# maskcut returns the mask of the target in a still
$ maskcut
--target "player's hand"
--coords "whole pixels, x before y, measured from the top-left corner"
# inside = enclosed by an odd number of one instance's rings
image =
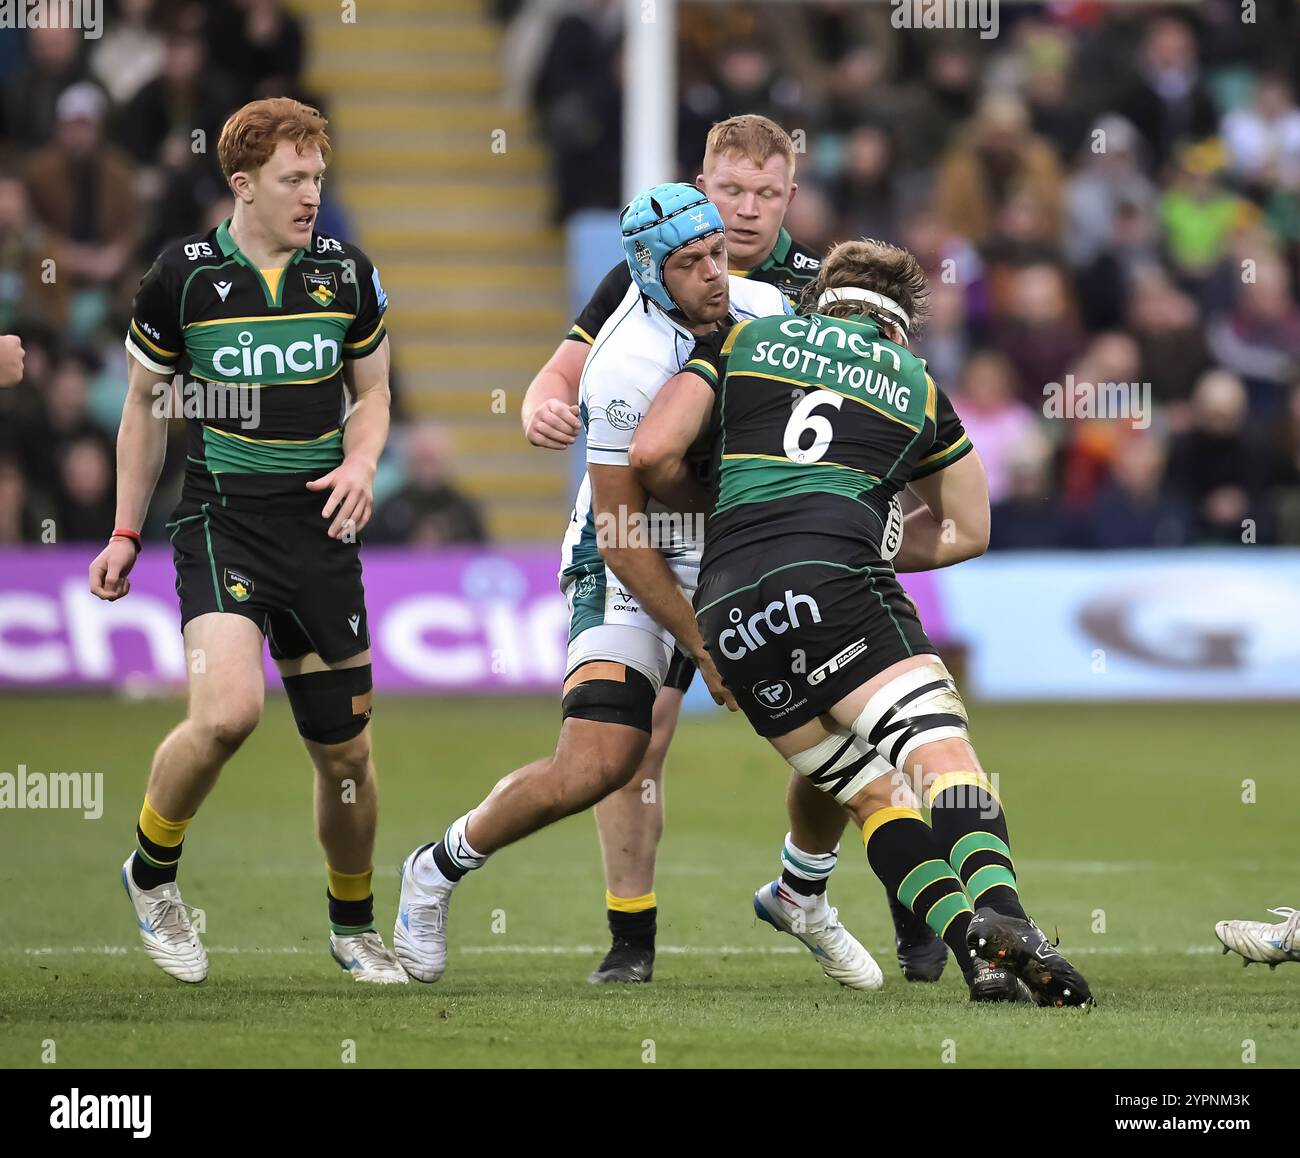
[[[715,703],[725,707],[730,712],[737,712],[738,706],[733,695],[726,687],[717,669],[707,651],[702,650],[694,656],[698,668]]]
[[[0,387],[7,387],[15,385],[21,381],[23,374],[25,352],[19,337],[15,335],[0,335]]]
[[[360,461],[345,458],[339,466],[323,477],[306,482],[307,489],[318,491],[329,488],[331,493],[322,510],[322,518],[333,518],[327,534],[332,538],[343,538],[348,535],[353,540],[368,523],[373,513],[373,497],[372,492],[374,468]]]
[[[545,401],[533,412],[525,432],[528,440],[532,445],[544,448],[562,450],[573,444],[581,428],[578,406],[568,404],[559,399],[552,398]]]
[[[112,538],[92,563],[89,570],[89,584],[91,593],[102,600],[114,601],[128,595],[130,588],[129,574],[135,563],[138,553],[133,542],[124,538]]]

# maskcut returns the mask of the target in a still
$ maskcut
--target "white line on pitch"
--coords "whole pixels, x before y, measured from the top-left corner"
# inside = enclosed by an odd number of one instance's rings
[[[607,952],[608,945],[526,945],[500,944],[452,947],[452,952],[473,955],[592,955]],[[755,946],[689,946],[659,945],[656,952],[667,955],[714,956],[760,956],[797,954],[805,951],[797,945]],[[77,946],[0,947],[0,955],[21,955],[31,957],[68,956],[72,955],[119,956],[132,952],[143,952],[143,946]],[[1106,946],[1072,946],[1071,955],[1153,956],[1175,954],[1180,951],[1148,946]],[[208,954],[229,955],[279,955],[316,954],[324,951],[313,947],[248,947],[219,945],[207,947]],[[1184,956],[1208,955],[1222,952],[1221,946],[1193,945],[1181,951]]]

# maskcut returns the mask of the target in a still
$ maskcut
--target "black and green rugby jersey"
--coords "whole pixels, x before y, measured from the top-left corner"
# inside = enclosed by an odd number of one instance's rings
[[[217,502],[234,509],[305,509],[322,504],[322,496],[307,490],[304,483],[336,467],[343,458],[344,362],[374,352],[384,340],[387,299],[373,265],[356,246],[316,232],[309,247],[297,250],[282,271],[259,269],[234,243],[226,221],[211,232],[168,244],[140,283],[125,344],[132,355],[157,374],[181,374],[188,433],[184,499]]]
[[[819,271],[822,259],[819,254],[793,240],[783,227],[772,251],[764,261],[750,271],[730,270],[731,275],[773,284],[796,305],[805,285],[814,279]],[[621,262],[604,277],[591,298],[567,332],[566,339],[592,345],[600,329],[622,301],[631,283],[631,275],[626,262]]]
[[[886,338],[869,318],[846,320],[814,315],[752,319],[699,340],[683,370],[696,374],[716,391],[710,435],[714,489],[703,564],[736,547],[797,533],[828,534],[879,543],[891,498],[910,481],[949,466],[969,452],[972,446],[952,405],[927,372],[924,361]]]

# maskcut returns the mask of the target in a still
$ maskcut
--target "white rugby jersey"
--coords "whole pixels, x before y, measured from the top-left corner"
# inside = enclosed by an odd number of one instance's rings
[[[579,390],[580,415],[587,437],[587,463],[626,467],[634,433],[660,388],[688,362],[698,337],[652,303],[644,304],[635,282],[598,332],[584,367]],[[563,542],[560,580],[562,589],[578,574],[604,567],[597,545],[589,475],[583,476]],[[729,275],[730,313],[737,321],[794,312],[789,300],[775,286]],[[702,545],[689,533],[695,521],[688,517],[672,522],[688,533],[660,548],[674,569],[697,570]],[[668,510],[652,498],[646,512],[651,515]]]

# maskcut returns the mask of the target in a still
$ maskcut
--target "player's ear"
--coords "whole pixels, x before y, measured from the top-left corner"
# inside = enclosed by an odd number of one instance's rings
[[[253,189],[249,174],[243,171],[239,171],[232,175],[229,182],[230,187],[237,199],[246,203],[251,203],[253,199]]]
[[[707,192],[705,189],[705,178],[703,172],[697,175],[694,183],[696,188],[703,192]]]
[[[798,189],[798,185],[796,182],[792,182],[787,200],[787,208],[794,199]]]

